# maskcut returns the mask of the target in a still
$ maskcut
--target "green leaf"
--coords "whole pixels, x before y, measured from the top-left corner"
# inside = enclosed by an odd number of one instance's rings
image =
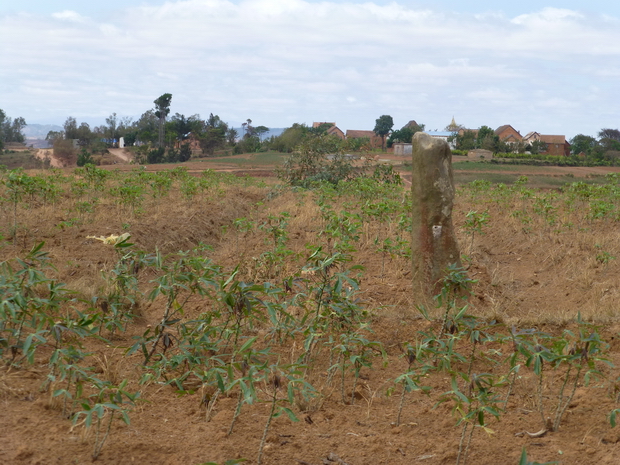
[[[216,372],[216,379],[218,387],[221,393],[225,393],[226,389],[225,388],[224,381],[220,373],[218,372]]]
[[[239,270],[239,266],[237,265],[228,279],[227,279],[222,287],[225,288],[234,280]]]
[[[238,351],[238,353],[242,353],[246,351],[248,348],[252,346],[255,341],[256,341],[257,337],[253,337],[251,338],[243,344],[243,345]]]
[[[280,407],[281,411],[282,411],[285,413],[286,413],[290,420],[296,422],[300,420],[296,417],[296,416],[291,409],[284,407]]]
[[[62,395],[71,399],[72,397],[71,393],[68,390],[64,389],[58,389],[53,392],[53,397],[56,397]]]

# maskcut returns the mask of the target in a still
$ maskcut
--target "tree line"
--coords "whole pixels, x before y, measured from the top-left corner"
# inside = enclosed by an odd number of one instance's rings
[[[91,128],[87,122],[79,123],[74,117],[68,116],[61,131],[50,131],[46,138],[53,145],[54,155],[66,165],[93,163],[93,156],[106,154],[109,147],[118,146],[122,137],[126,146],[134,146],[135,159],[139,163],[185,162],[198,150],[203,156],[213,156],[217,153],[228,154],[252,153],[264,151],[291,153],[307,141],[319,135],[326,136],[332,124],[326,123],[313,128],[301,123],[295,123],[278,136],[264,137],[270,130],[265,126],[255,126],[249,117],[238,131],[212,112],[204,121],[199,114],[188,116],[179,113],[169,116],[171,112],[172,94],[165,93],[153,101],[154,107],[146,111],[135,121],[128,117],[118,117],[115,112],[105,119],[105,124]],[[458,150],[465,151],[480,148],[497,153],[542,154],[548,149],[544,142],[535,140],[531,143],[502,141],[490,126],[482,126],[477,130],[467,130],[463,126],[450,124],[444,130],[452,133],[450,139]],[[579,134],[570,140],[572,156],[582,155],[593,161],[620,161],[620,130],[604,128],[597,134],[598,138]],[[425,125],[411,122],[399,129],[393,130],[394,123],[391,115],[382,115],[377,120],[373,131],[382,141],[382,150],[399,142],[409,143],[416,132],[425,131]],[[22,130],[27,125],[23,117],[10,118],[0,108],[0,149],[10,142],[23,143],[25,139]],[[373,149],[368,137],[343,141],[333,135],[328,137],[338,149],[352,152],[369,151]]]
[[[591,159],[603,161],[605,160],[616,161],[620,160],[620,129],[602,128],[597,135],[598,139],[591,136],[580,134],[577,135],[570,140],[571,148],[572,155],[583,155]]]
[[[24,143],[25,138],[22,132],[23,129],[26,125],[26,120],[22,117],[17,117],[13,119],[7,116],[5,112],[0,108],[0,150],[4,149],[5,145],[9,143]]]
[[[258,139],[261,132],[269,129],[262,127],[252,127],[250,118],[243,124],[244,134],[240,135],[237,130],[231,127],[218,116],[212,113],[204,120],[197,114],[189,116],[177,113],[169,117],[172,98],[172,94],[166,93],[154,100],[154,107],[146,111],[135,121],[127,117],[119,118],[115,112],[107,118],[105,124],[92,128],[85,122],[78,123],[74,117],[68,117],[63,126],[63,131],[50,131],[47,136],[53,147],[55,156],[68,165],[75,164],[82,165],[92,161],[92,155],[103,155],[112,147],[118,147],[122,137],[125,146],[135,146],[136,162],[145,163],[184,162],[191,158],[193,149],[198,149],[205,156],[213,156],[216,151],[225,149],[241,153],[247,149],[253,149],[254,138]]]

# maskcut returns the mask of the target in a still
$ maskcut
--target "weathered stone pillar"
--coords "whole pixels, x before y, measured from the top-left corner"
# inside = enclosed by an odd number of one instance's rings
[[[452,220],[452,211],[455,192],[450,149],[446,141],[432,137],[425,133],[417,132],[412,139],[412,196],[413,212],[412,247],[414,292],[421,292],[428,296],[435,295],[439,290],[448,265],[453,264],[461,265],[460,254],[454,231]]]

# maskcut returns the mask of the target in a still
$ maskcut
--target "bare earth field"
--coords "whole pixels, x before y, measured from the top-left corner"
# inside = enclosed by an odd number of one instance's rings
[[[196,181],[207,168],[240,175],[257,174],[262,181],[215,178],[190,197],[188,178],[177,174],[165,195],[155,190],[157,178],[148,178],[140,205],[122,204],[113,193],[136,166],[113,165],[121,174],[106,180],[101,190],[78,190],[83,176],[65,168],[57,184],[63,193],[53,202],[26,195],[15,207],[3,191],[0,261],[23,257],[40,241],[54,268],[45,272],[73,292],[40,330],[49,330],[28,363],[23,344],[13,351],[5,345],[0,372],[0,464],[91,464],[94,445],[109,433],[96,461],[103,464],[222,464],[239,459],[255,465],[274,399],[291,409],[299,421],[293,421],[285,414],[273,419],[262,446],[262,463],[319,465],[430,464],[517,464],[524,447],[530,461],[570,464],[617,464],[620,456],[620,427],[612,428],[608,415],[619,407],[620,325],[620,198],[613,180],[606,191],[539,190],[527,187],[460,186],[453,216],[468,277],[474,280],[466,314],[477,318],[477,337],[454,317],[455,333],[443,335],[460,355],[444,370],[441,359],[421,355],[409,364],[405,347],[423,345],[425,335],[441,333],[443,307],[413,294],[406,245],[396,250],[397,239],[407,238],[406,190],[349,191],[335,194],[277,189],[269,167],[192,161],[183,165]],[[141,350],[128,351],[148,331],[160,324],[169,302],[164,294],[148,297],[163,269],[152,264],[132,271],[142,292],[120,328],[96,330],[97,322],[86,326],[95,333],[87,338],[65,328],[76,313],[110,315],[101,302],[117,291],[120,281],[109,278],[126,253],[91,237],[130,233],[131,250],[168,255],[206,245],[196,255],[216,263],[223,273],[206,286],[225,290],[237,300],[240,290],[231,291],[227,276],[246,284],[270,282],[283,293],[273,296],[256,291],[255,311],[266,317],[242,322],[241,341],[253,342],[256,353],[246,362],[269,361],[265,370],[256,369],[254,402],[244,404],[236,420],[240,383],[216,395],[218,383],[198,375],[218,357],[218,340],[189,356],[182,325],[224,309],[245,308],[227,304],[223,294],[201,295],[185,282],[171,308],[183,307],[161,340],[145,345],[155,351],[148,364]],[[85,355],[71,360],[88,374],[116,386],[126,379],[128,391],[141,394],[128,411],[130,424],[115,420],[107,430],[108,409],[101,430],[67,417],[89,405],[95,387],[87,380],[81,393],[69,386],[70,397],[57,394],[81,377],[62,378],[51,362],[55,349],[79,346]],[[357,280],[359,288],[349,302],[355,309],[355,335],[380,344],[366,353],[359,365],[333,326],[317,334],[309,350],[304,329],[322,297],[315,293],[319,274],[333,280],[339,272]],[[312,268],[312,246],[335,252],[344,241],[342,229],[330,230],[330,210],[341,216],[334,224],[351,224],[349,260]],[[316,389],[315,397],[288,402],[282,374],[301,358],[310,362],[303,378]],[[512,334],[556,354],[555,362],[543,361],[542,377],[524,351],[517,357],[518,371],[509,369],[515,341],[505,339]],[[525,168],[518,174],[596,178],[619,170],[596,168]],[[271,301],[288,307],[295,322],[288,338],[275,331],[263,302]],[[482,405],[488,406],[482,428],[477,417],[467,419],[468,458],[458,457],[464,424],[457,420]],[[398,376],[415,371],[423,391],[404,392]],[[473,233],[466,214],[486,211],[489,220]],[[547,418],[555,419],[557,402],[567,402],[558,428],[548,428]],[[16,326],[3,321],[0,335],[11,343]],[[347,283],[334,291],[330,305],[356,286]],[[230,362],[234,376],[245,376],[248,364]],[[485,373],[492,374],[498,386],[481,385]],[[50,293],[39,285],[31,294],[50,299]],[[180,275],[195,266],[188,258],[176,272]],[[9,295],[5,273],[0,299],[6,302]],[[430,322],[415,308],[423,303],[430,311]],[[64,328],[59,340],[49,328],[54,323]],[[563,337],[570,345],[550,348]],[[449,393],[456,387],[469,401]],[[144,172],[154,174],[162,167],[148,166]],[[353,223],[352,213],[359,213],[359,223]],[[27,260],[24,270],[37,268]],[[351,323],[340,319],[338,329]]]

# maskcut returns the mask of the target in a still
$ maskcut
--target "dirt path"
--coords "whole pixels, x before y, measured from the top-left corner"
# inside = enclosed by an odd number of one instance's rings
[[[35,157],[39,159],[44,160],[48,158],[50,159],[50,166],[54,168],[63,168],[63,164],[59,160],[53,156],[53,149],[38,149],[35,153]]]
[[[132,157],[123,148],[110,148],[108,150],[110,154],[128,163],[132,161]]]

